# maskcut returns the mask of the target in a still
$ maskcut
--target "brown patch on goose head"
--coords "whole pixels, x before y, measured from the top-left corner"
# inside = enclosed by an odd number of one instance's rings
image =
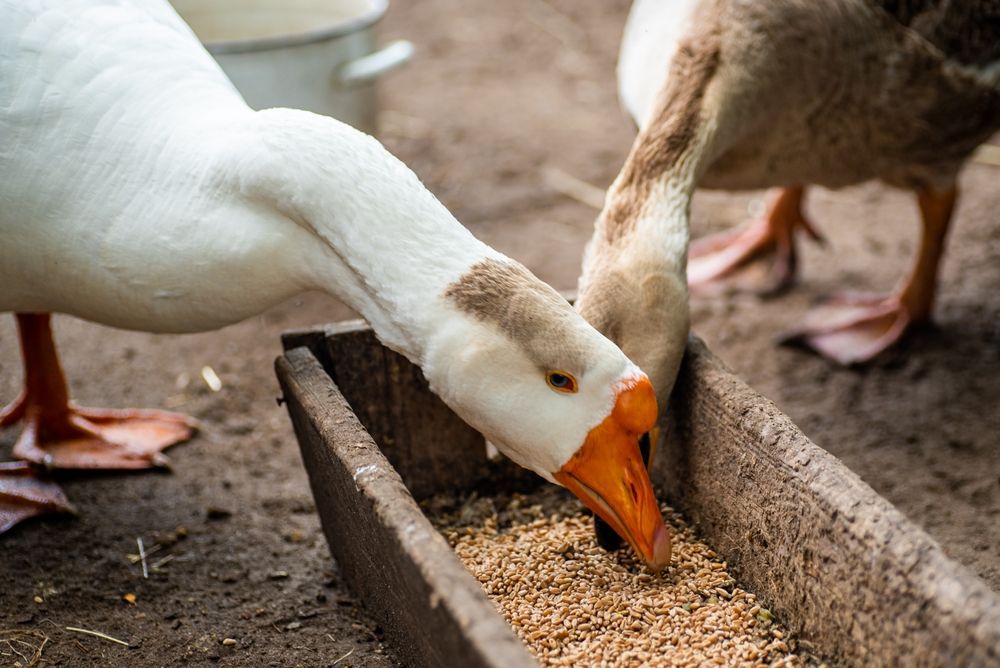
[[[670,66],[667,84],[658,96],[658,107],[654,118],[637,137],[626,161],[613,186],[613,194],[601,215],[605,240],[612,244],[631,232],[648,198],[653,184],[688,155],[698,137],[703,121],[703,105],[705,94],[721,63],[721,34],[716,21],[709,21],[709,27],[690,36],[680,44]]]
[[[583,323],[564,298],[518,263],[486,259],[475,264],[455,282],[448,286],[444,294],[458,309],[485,323],[490,324],[521,345],[531,360],[541,369],[558,368],[581,374],[585,368],[592,342],[585,336],[586,329],[581,327]]]

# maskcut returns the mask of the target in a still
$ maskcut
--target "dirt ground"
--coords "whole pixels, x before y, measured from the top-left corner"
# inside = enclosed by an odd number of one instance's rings
[[[198,335],[164,336],[112,330],[65,317],[56,318],[57,337],[75,398],[84,405],[165,407],[195,415],[204,427],[197,439],[171,449],[171,473],[63,477],[62,481],[80,516],[28,522],[0,540],[0,665],[25,664],[44,637],[43,660],[66,666],[164,666],[213,663],[261,666],[386,666],[398,664],[357,600],[343,587],[325,546],[287,414],[274,403],[279,391],[271,367],[281,330],[343,319],[351,313],[328,296],[309,294],[225,330]],[[1000,246],[998,169],[974,164],[962,176],[963,194],[943,269],[936,327],[926,331],[864,370],[842,370],[800,351],[772,346],[772,337],[801,318],[811,300],[836,289],[887,289],[903,274],[916,245],[918,225],[913,197],[875,184],[809,195],[808,212],[830,241],[828,248],[805,247],[802,282],[788,295],[765,301],[750,297],[695,299],[693,327],[734,369],[788,413],[812,439],[829,450],[941,542],[945,550],[1000,590],[1000,410]],[[397,0],[381,28],[383,38],[407,37],[418,45],[413,63],[383,81],[383,139],[478,236],[518,259],[559,289],[572,289],[596,211],[554,189],[545,174],[553,167],[604,188],[614,178],[632,140],[632,128],[617,106],[613,68],[627,1],[581,3],[570,0]],[[700,193],[694,206],[694,235],[743,221],[761,194]],[[22,381],[13,317],[0,317],[0,404],[13,399]],[[152,549],[149,579],[129,560],[139,536]],[[199,377],[206,364],[218,372],[224,387],[213,393]],[[64,629],[68,626],[98,631],[128,642],[131,648]],[[5,458],[17,434],[0,434],[0,456]]]

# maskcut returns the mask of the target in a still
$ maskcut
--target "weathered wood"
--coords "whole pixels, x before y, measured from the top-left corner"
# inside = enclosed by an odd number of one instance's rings
[[[668,442],[657,457],[653,480],[668,489],[668,498],[698,524],[706,541],[728,560],[740,580],[789,625],[814,642],[821,654],[848,665],[1000,666],[1000,600],[983,582],[946,557],[938,545],[832,456],[809,441],[787,417],[728,370],[700,341],[692,338],[668,413]],[[482,459],[479,435],[441,438],[458,427],[426,428],[420,424],[433,401],[419,372],[392,358],[365,329],[356,326],[324,330],[321,337],[299,332],[288,340],[318,347],[326,366],[325,375],[315,360],[303,362],[304,349],[289,352],[279,368],[332,550],[362,596],[373,590],[361,574],[393,572],[389,588],[407,593],[378,594],[370,607],[383,611],[386,628],[403,623],[396,638],[413,637],[422,657],[449,657],[443,665],[482,665],[457,659],[460,645],[475,656],[489,655],[504,665],[531,665],[522,648],[510,650],[512,634],[467,575],[460,587],[453,584],[458,561],[438,537],[433,553],[396,548],[410,532],[433,532],[398,479],[381,469],[387,465],[326,375],[332,375],[351,389],[345,394],[374,432],[390,437],[407,432],[417,433],[406,447],[432,449],[433,479],[416,470],[428,464],[414,453],[391,454],[399,440],[385,446],[405,479],[415,480],[428,492],[450,487],[453,491],[483,484],[482,468],[462,465],[462,458]],[[343,477],[369,462],[377,462],[378,482],[391,488],[373,502],[367,476],[356,491]],[[476,610],[472,613],[451,613],[449,631],[441,631],[442,620],[426,614],[428,596],[450,611]],[[463,639],[455,628],[477,629],[482,622],[490,631]],[[446,424],[458,418],[440,415],[429,424]],[[379,407],[373,404],[396,401],[404,408]],[[336,529],[349,517],[355,529]],[[311,392],[289,389],[305,381]],[[364,446],[357,449],[342,446],[355,440]],[[515,652],[519,658],[501,659],[505,652]],[[364,532],[373,519],[378,531]],[[406,507],[398,516],[388,506]],[[416,396],[403,397],[392,387]],[[399,612],[412,603],[411,613]]]
[[[301,347],[309,348],[326,368],[328,361],[322,359],[318,352],[324,346],[326,338],[333,334],[334,328],[329,326],[289,330],[283,332],[281,338],[283,350],[290,350]],[[364,326],[363,321],[354,321],[349,324]]]
[[[1000,666],[1000,599],[984,582],[947,557],[938,544],[831,455],[811,442],[775,405],[752,390],[712,355],[701,341],[692,338],[671,403],[672,425],[655,478],[667,486],[669,498],[698,525],[707,542],[728,560],[741,582],[768,604],[792,628],[800,631],[832,658],[856,666]]]
[[[398,474],[387,461],[315,356],[305,347],[290,350],[276,362],[276,369],[289,409],[329,546],[346,580],[384,630],[406,665],[505,668],[537,665],[495,609],[482,590],[420,510]]]
[[[399,473],[415,499],[421,500],[437,492],[473,488],[483,481],[503,479],[509,482],[519,479],[518,487],[538,485],[537,477],[504,459],[493,462],[487,461],[484,437],[458,417],[430,390],[421,370],[401,355],[381,345],[370,328],[361,321],[351,321],[317,330],[288,333],[283,338],[286,347],[301,344],[309,346],[347,400],[363,425]]]

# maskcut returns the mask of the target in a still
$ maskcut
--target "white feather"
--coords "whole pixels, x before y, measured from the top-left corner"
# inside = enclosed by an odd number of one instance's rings
[[[582,445],[588,430],[610,413],[616,383],[639,372],[617,348],[577,317],[576,335],[588,341],[592,355],[578,395],[568,398],[547,388],[544,370],[530,363],[519,341],[461,312],[443,297],[446,288],[483,258],[511,261],[474,238],[401,162],[370,137],[330,118],[284,108],[253,113],[173,9],[160,0],[0,0],[0,203],[0,311],[63,312],[108,325],[157,332],[190,332],[220,327],[259,312],[303,290],[321,288],[359,310],[384,342],[422,366],[433,388],[460,414],[515,460],[549,478]]]
[[[619,93],[622,104],[640,128],[644,128],[655,110],[656,96],[665,86],[670,64],[681,40],[688,32],[691,22],[691,15],[700,0],[635,0],[628,16],[621,45],[617,70]]]

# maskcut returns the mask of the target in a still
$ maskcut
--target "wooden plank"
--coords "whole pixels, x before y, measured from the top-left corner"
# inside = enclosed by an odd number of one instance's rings
[[[486,457],[484,437],[457,416],[430,390],[421,370],[401,355],[381,345],[370,328],[361,321],[352,321],[317,330],[289,333],[284,337],[285,345],[307,344],[319,359],[364,426],[399,473],[415,498],[421,500],[437,492],[473,488],[486,481],[501,479],[520,488],[538,486],[537,476],[503,459],[490,463]]]
[[[715,357],[700,340],[692,338],[672,400],[668,443],[654,477],[667,487],[669,497],[699,526],[707,542],[728,560],[741,582],[771,606],[786,623],[812,641],[827,655],[848,665],[1000,666],[1000,598],[981,580],[945,555],[940,546],[834,457],[811,442],[777,407],[747,386]]]
[[[432,527],[389,462],[384,457],[315,356],[305,347],[289,350],[275,365],[293,422],[329,546],[349,586],[365,603],[366,609],[379,621],[406,665],[517,668],[537,665],[444,540]]]
[[[319,352],[328,334],[330,327],[313,327],[310,328],[287,330],[282,333],[281,338],[283,350],[290,350],[301,347],[309,348],[312,353],[316,356],[324,366],[328,365],[326,360],[321,359]],[[357,326],[364,327],[363,321],[352,321],[348,323]]]
[[[403,478],[414,497],[421,499],[439,490],[442,479],[463,487],[484,476],[486,459],[484,438],[461,420],[435,395],[429,391],[421,370],[397,353],[378,344],[368,328],[332,334],[326,341],[333,380],[342,390],[361,421]]]

